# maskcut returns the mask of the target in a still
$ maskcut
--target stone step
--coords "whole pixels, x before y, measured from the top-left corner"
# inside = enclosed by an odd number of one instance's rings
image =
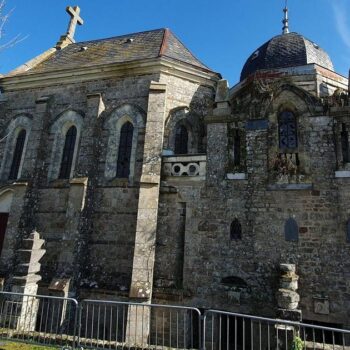
[[[40,271],[41,265],[39,262],[35,262],[31,263],[26,263],[18,264],[17,268],[16,269],[16,275],[23,276],[30,274],[34,274]]]
[[[35,263],[39,261],[42,258],[46,251],[44,249],[30,250],[22,249],[17,250],[19,263]]]
[[[35,240],[31,239],[27,238],[29,239],[23,239],[22,242],[22,248],[26,250],[36,250],[41,248],[45,241],[42,239],[37,239]]]

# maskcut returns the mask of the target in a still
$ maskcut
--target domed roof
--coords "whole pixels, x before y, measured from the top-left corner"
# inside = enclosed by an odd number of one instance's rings
[[[314,63],[333,71],[334,69],[333,64],[328,54],[321,48],[318,45],[299,34],[294,32],[292,33],[287,33],[273,37],[259,48],[249,57],[244,66],[241,73],[241,81],[248,77],[251,74],[262,69],[273,69],[299,66]]]

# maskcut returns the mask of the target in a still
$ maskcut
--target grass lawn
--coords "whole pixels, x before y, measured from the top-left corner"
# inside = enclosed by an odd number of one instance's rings
[[[33,344],[19,343],[14,342],[0,341],[0,350],[49,350],[62,349],[57,347],[42,346]]]

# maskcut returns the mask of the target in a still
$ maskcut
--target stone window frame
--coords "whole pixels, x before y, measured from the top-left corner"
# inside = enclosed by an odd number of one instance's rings
[[[24,163],[25,161],[28,142],[30,134],[32,127],[32,116],[28,115],[18,115],[12,120],[6,129],[4,133],[6,140],[1,165],[0,174],[0,178],[4,180],[8,180],[9,175],[16,145],[18,136],[21,131],[24,130],[26,131],[26,137],[21,157],[21,160],[17,176],[17,180],[21,177]]]
[[[117,158],[116,177],[119,178],[128,178],[130,173],[131,157],[132,150],[133,144],[134,131],[134,127],[132,123],[127,121],[122,124],[120,131],[119,138],[118,154]],[[127,160],[126,164],[123,163]],[[122,144],[120,143],[122,140]]]
[[[73,159],[70,174],[70,178],[72,178],[74,173],[76,163],[78,155],[80,139],[83,125],[83,116],[77,112],[72,110],[68,110],[60,114],[53,124],[50,129],[50,134],[54,136],[54,140],[51,154],[49,167],[48,172],[48,180],[50,181],[58,179],[60,171],[63,153],[64,143],[65,145],[66,134],[71,127],[75,126],[77,130],[77,134],[75,142]]]
[[[132,145],[130,161],[130,170],[128,180],[133,183],[135,174],[136,158],[138,138],[140,130],[145,128],[145,119],[140,109],[135,106],[128,104],[126,104],[113,110],[109,115],[104,124],[104,129],[108,130],[108,136],[106,157],[104,173],[105,178],[109,180],[115,179],[117,174],[117,164],[118,158],[121,129],[126,122],[130,122],[133,126],[134,130],[133,131]]]
[[[305,123],[308,123],[309,112],[303,111],[301,106],[297,106],[295,101],[292,102],[284,97],[275,103],[274,112],[269,119],[270,122],[268,139],[269,167],[269,181],[274,183],[279,182],[285,183],[288,177],[288,182],[296,182],[295,178],[303,179],[301,181],[309,181],[308,176],[309,173],[308,164],[309,157],[305,148],[305,142],[301,136],[302,130],[301,120],[304,120],[304,129],[305,127]],[[279,116],[285,111],[293,113],[295,120],[297,140],[297,148],[288,149],[290,148],[280,148],[280,129]],[[300,96],[296,95],[300,100],[304,102]],[[292,91],[294,95],[296,94]]]
[[[188,134],[188,150],[187,155],[199,153],[199,131],[193,123],[189,120],[191,113],[189,107],[179,107],[171,111],[165,125],[165,140],[164,144],[165,148],[172,151],[175,156],[175,145],[176,131],[180,126],[184,126],[187,130]]]
[[[238,174],[242,174],[246,172],[246,151],[247,153],[246,144],[246,131],[243,122],[233,122],[228,124],[227,132],[228,140],[228,163],[227,168],[228,172],[230,172]],[[237,151],[236,145],[237,147],[236,139],[238,135],[240,141],[240,145]],[[238,164],[236,155],[238,153],[239,164]]]

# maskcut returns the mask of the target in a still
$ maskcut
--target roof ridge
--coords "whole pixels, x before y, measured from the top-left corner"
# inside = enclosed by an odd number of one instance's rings
[[[154,32],[165,31],[168,29],[166,28],[158,28],[156,29],[155,29],[130,33],[122,35],[113,36],[106,38],[97,39],[82,41],[77,42],[70,45],[68,47],[72,45],[78,45],[86,43],[91,43],[96,42],[107,41],[112,39],[123,38],[133,36],[140,34]]]
[[[98,66],[99,64],[120,63],[130,62],[142,59],[167,57],[198,68],[213,72],[213,70],[208,67],[197,58],[177,37],[169,28],[161,28],[147,31],[121,35],[114,37],[80,42],[72,44],[61,50],[57,51],[49,58],[34,67],[30,69],[30,73],[49,71],[54,71],[60,68],[79,67]]]
[[[165,55],[164,54],[164,53],[166,49],[168,44],[168,40],[170,32],[171,31],[167,28],[165,28],[162,42],[160,47],[159,56]]]

